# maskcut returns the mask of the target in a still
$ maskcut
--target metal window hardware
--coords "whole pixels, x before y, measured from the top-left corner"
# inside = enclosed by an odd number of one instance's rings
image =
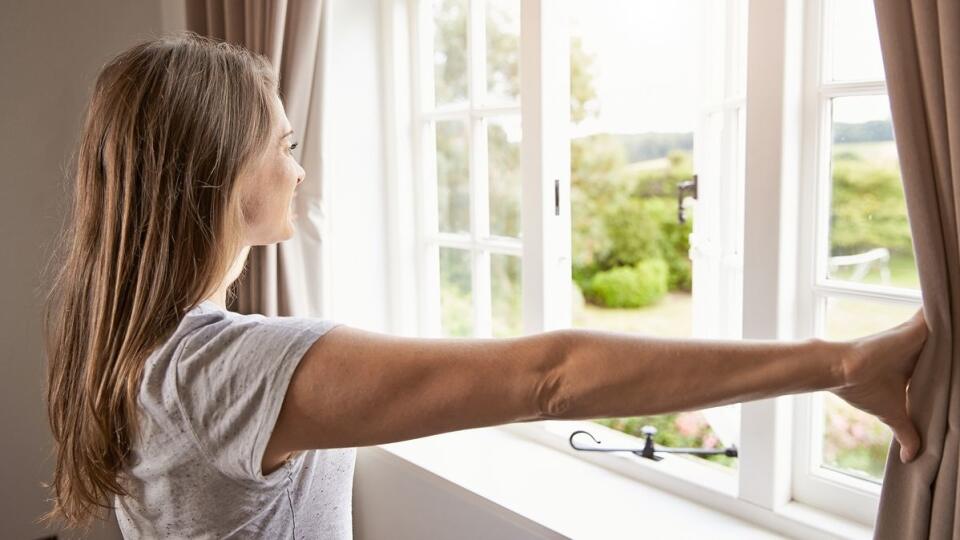
[[[645,438],[645,443],[642,449],[630,448],[610,448],[588,447],[578,447],[574,442],[574,436],[583,433],[590,437],[598,446],[601,442],[588,432],[583,430],[574,431],[570,436],[569,441],[572,448],[579,451],[608,452],[618,452],[623,451],[630,452],[638,456],[658,462],[664,458],[657,453],[686,454],[700,456],[723,455],[734,458],[738,458],[738,450],[736,446],[718,449],[696,448],[674,448],[659,446],[654,443],[653,438],[657,431],[654,426],[643,426],[641,431]]]
[[[681,224],[686,222],[685,210],[683,204],[684,199],[688,196],[694,199],[697,199],[698,195],[698,175],[694,174],[691,180],[680,182],[677,186],[678,219]]]
[[[555,215],[558,216],[560,215],[559,200],[560,195],[559,194],[560,190],[559,183],[559,179],[555,179],[554,191],[555,199]]]

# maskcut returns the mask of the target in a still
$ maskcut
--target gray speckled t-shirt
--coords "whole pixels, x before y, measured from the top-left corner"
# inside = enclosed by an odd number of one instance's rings
[[[352,539],[352,490],[356,448],[302,451],[264,477],[260,464],[294,369],[310,345],[339,323],[330,320],[302,317],[270,317],[232,313],[207,300],[187,313],[171,337],[148,356],[140,389],[140,438],[134,445],[130,469],[121,481],[130,489],[131,497],[115,497],[116,515],[124,538],[255,538]]]

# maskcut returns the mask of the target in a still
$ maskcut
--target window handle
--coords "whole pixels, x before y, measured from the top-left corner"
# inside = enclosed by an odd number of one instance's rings
[[[684,199],[688,196],[696,200],[698,196],[698,175],[694,174],[692,179],[678,183],[677,188],[678,218],[679,223],[685,223],[686,221],[685,209],[683,205]]]
[[[558,216],[560,215],[560,194],[559,179],[555,179],[554,189],[555,203],[555,215]]]
[[[722,455],[735,458],[739,456],[737,446],[716,449],[698,448],[675,448],[659,446],[654,443],[653,438],[657,431],[655,427],[647,425],[642,427],[642,432],[645,438],[643,449],[619,448],[579,447],[574,442],[574,436],[583,433],[590,437],[598,446],[601,442],[588,432],[583,430],[574,431],[570,436],[569,443],[574,449],[580,451],[613,452],[625,451],[650,460],[659,461],[664,458],[657,453],[685,454],[701,456]]]

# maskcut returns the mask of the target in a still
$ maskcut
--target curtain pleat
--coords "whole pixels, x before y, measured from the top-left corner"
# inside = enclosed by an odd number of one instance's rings
[[[322,111],[316,111],[322,78],[322,20],[323,2],[319,0],[186,0],[187,30],[210,37],[243,46],[268,58],[278,73],[280,85],[279,93],[299,145],[293,154],[303,163],[307,174],[298,189],[296,233],[292,239],[275,244],[252,247],[248,255],[245,272],[234,286],[236,298],[229,301],[228,308],[241,313],[258,313],[270,316],[294,315],[303,316],[325,316],[321,311],[319,262],[322,257],[323,212],[321,167],[307,167],[308,163],[321,163],[322,122],[316,120]]]

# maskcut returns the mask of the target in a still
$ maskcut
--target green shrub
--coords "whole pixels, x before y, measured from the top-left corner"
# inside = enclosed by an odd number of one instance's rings
[[[684,223],[680,223],[677,218],[677,204],[675,198],[658,198],[644,199],[643,203],[647,219],[651,219],[657,222],[660,229],[659,242],[659,252],[669,268],[668,290],[679,290],[688,292],[692,290],[692,266],[689,257],[689,236],[692,231],[692,216],[688,215],[688,219]]]
[[[648,306],[660,300],[667,292],[669,270],[666,262],[657,258],[638,262],[632,266],[623,266],[599,272],[595,274],[584,291],[585,298],[590,302],[608,307],[627,308],[634,308]]]
[[[579,138],[572,143],[572,172],[571,181],[573,279],[586,296],[594,274],[619,267],[632,266],[641,260],[662,259],[668,266],[668,290],[691,291],[691,264],[688,257],[691,220],[683,224],[677,223],[676,206],[676,186],[681,181],[689,179],[692,174],[692,154],[687,150],[669,152],[662,168],[650,168],[644,163],[627,163],[622,139],[609,135]]]
[[[661,250],[661,230],[656,215],[650,212],[645,200],[637,197],[628,197],[611,206],[603,216],[606,234],[609,241],[607,249],[597,257],[600,268],[607,270],[624,266],[631,266],[641,261],[663,257]]]
[[[583,265],[574,265],[572,268],[572,276],[573,280],[579,287],[582,293],[588,289],[593,278],[601,269],[594,263]]]

